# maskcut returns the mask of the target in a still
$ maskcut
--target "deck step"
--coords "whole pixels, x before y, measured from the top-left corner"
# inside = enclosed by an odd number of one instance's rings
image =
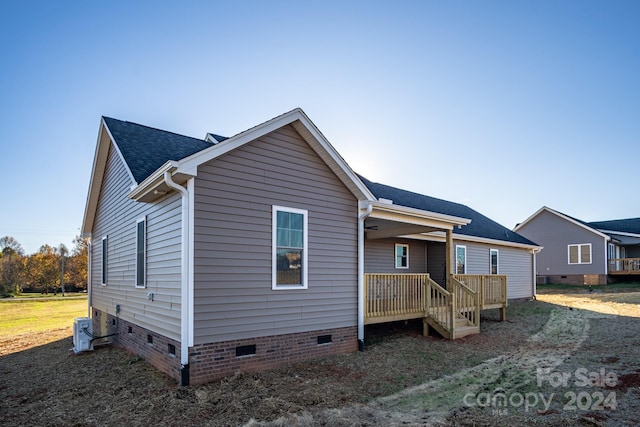
[[[477,326],[470,325],[468,326],[462,326],[460,327],[456,326],[454,339],[461,338],[470,335],[475,334],[479,334],[480,330],[481,329]]]
[[[469,324],[469,321],[463,317],[459,317],[455,319],[455,336],[452,335],[452,331],[446,328],[430,317],[425,317],[423,321],[425,325],[425,335],[427,330],[426,327],[431,327],[446,339],[455,339],[464,337],[470,335],[480,333],[480,327]]]

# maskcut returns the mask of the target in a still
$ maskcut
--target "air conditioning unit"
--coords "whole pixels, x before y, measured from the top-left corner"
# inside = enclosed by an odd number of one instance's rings
[[[84,351],[89,351],[93,350],[92,337],[93,339],[92,328],[92,322],[91,318],[83,317],[79,317],[74,319],[73,330],[73,342],[74,346],[73,351],[77,354]]]

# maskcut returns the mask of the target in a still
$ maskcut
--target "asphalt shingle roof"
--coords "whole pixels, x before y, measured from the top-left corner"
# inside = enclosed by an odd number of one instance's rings
[[[640,234],[640,218],[631,218],[627,219],[620,219],[618,220],[600,221],[586,223],[591,227],[600,230],[613,231],[629,233]]]
[[[454,233],[465,235],[529,245],[537,244],[503,226],[465,205],[452,202],[372,182],[363,177],[359,176],[362,181],[377,198],[391,199],[394,204],[423,210],[442,214],[471,219],[471,223],[459,229],[455,228]]]
[[[140,183],[169,160],[180,160],[214,145],[207,141],[108,117],[103,118],[137,183]],[[393,200],[394,204],[463,218],[472,219],[471,223],[455,231],[459,234],[529,245],[537,244],[501,225],[472,209],[464,205],[372,182],[359,175],[362,181],[376,197]],[[223,141],[227,138],[211,134],[218,141]]]
[[[213,144],[204,140],[185,136],[125,121],[104,117],[105,122],[137,183],[140,183],[169,160],[180,160],[202,150],[212,146]]]

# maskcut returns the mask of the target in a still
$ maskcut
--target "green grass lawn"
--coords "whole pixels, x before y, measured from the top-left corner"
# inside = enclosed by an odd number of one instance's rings
[[[31,332],[41,332],[47,330],[72,327],[74,317],[87,317],[87,299],[85,293],[84,297],[63,298],[59,296],[40,300],[31,300],[27,298],[14,298],[0,302],[0,338],[5,338]]]

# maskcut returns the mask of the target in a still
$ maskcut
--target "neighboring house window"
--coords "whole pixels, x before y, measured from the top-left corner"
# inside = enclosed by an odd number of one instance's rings
[[[591,244],[575,244],[571,245],[568,245],[568,254],[569,264],[591,264]]]
[[[499,274],[498,261],[499,255],[498,257],[499,251],[496,249],[490,249],[490,274],[495,274],[495,275]]]
[[[456,274],[466,274],[466,246],[457,246],[456,244]]]
[[[107,236],[102,237],[101,250],[101,284],[106,286],[107,282],[107,267],[108,257],[107,253],[108,247],[108,240]]]
[[[409,244],[395,244],[395,268],[402,268],[404,269],[409,268],[408,264],[408,260]]]
[[[136,287],[146,287],[146,216],[137,220],[136,229]]]
[[[306,289],[308,285],[307,281],[308,275],[307,245],[308,241],[308,212],[304,210],[282,207],[273,205],[272,230],[272,289]]]

